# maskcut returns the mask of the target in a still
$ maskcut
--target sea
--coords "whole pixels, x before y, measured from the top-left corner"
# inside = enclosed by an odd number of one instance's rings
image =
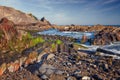
[[[77,39],[76,43],[80,44],[86,47],[89,47],[87,48],[91,51],[95,51],[98,49],[96,48],[101,48],[115,53],[116,54],[120,54],[120,42],[115,42],[108,45],[99,45],[101,46],[92,45],[88,42],[87,42],[83,44],[80,43],[81,40],[83,35],[87,36],[89,40],[90,39],[93,40],[95,36],[93,35],[96,33],[92,32],[83,32],[69,31],[60,31],[56,29],[48,29],[50,30],[41,31],[43,32],[38,32],[38,34],[45,35],[56,35],[70,37]]]

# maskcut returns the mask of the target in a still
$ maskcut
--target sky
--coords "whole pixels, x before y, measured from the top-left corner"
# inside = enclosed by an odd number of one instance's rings
[[[120,0],[0,0],[0,5],[5,6],[13,7],[14,8],[22,11],[26,13],[31,13],[37,17],[39,19],[41,19],[43,16],[53,24],[62,25],[68,25],[72,24],[81,25],[94,25],[98,24],[109,25],[120,25]]]

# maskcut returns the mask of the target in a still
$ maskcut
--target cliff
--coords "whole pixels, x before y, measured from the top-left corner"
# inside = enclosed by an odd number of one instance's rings
[[[21,23],[30,23],[37,22],[37,20],[33,15],[24,13],[25,12],[22,12],[13,8],[4,6],[0,6],[0,19],[4,17],[5,17],[12,21],[16,24]]]

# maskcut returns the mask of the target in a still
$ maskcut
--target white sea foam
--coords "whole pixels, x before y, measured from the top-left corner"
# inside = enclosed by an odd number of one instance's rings
[[[115,53],[120,54],[120,43],[118,44],[113,44],[102,47],[102,48]]]
[[[62,31],[62,32],[56,29],[48,29],[50,30],[46,30],[42,32],[38,32],[38,34],[49,35],[58,35],[62,36],[71,37],[79,39],[81,39],[83,35],[87,36],[89,38],[94,38],[94,33],[92,32],[82,32],[68,31]]]

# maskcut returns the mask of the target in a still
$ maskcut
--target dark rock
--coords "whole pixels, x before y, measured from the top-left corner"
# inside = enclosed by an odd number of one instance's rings
[[[96,75],[94,75],[91,77],[95,80],[102,80],[99,76],[95,74]]]
[[[119,76],[120,74],[120,70],[117,70],[116,72]]]
[[[73,75],[73,76],[77,78],[78,80],[82,78],[81,74],[80,76],[81,72],[80,70],[76,70]]]
[[[50,22],[45,19],[45,17],[42,17],[44,18],[40,18],[42,19],[40,20],[46,24],[51,25]]]
[[[116,80],[120,80],[120,77],[119,77],[117,78],[116,79]]]

